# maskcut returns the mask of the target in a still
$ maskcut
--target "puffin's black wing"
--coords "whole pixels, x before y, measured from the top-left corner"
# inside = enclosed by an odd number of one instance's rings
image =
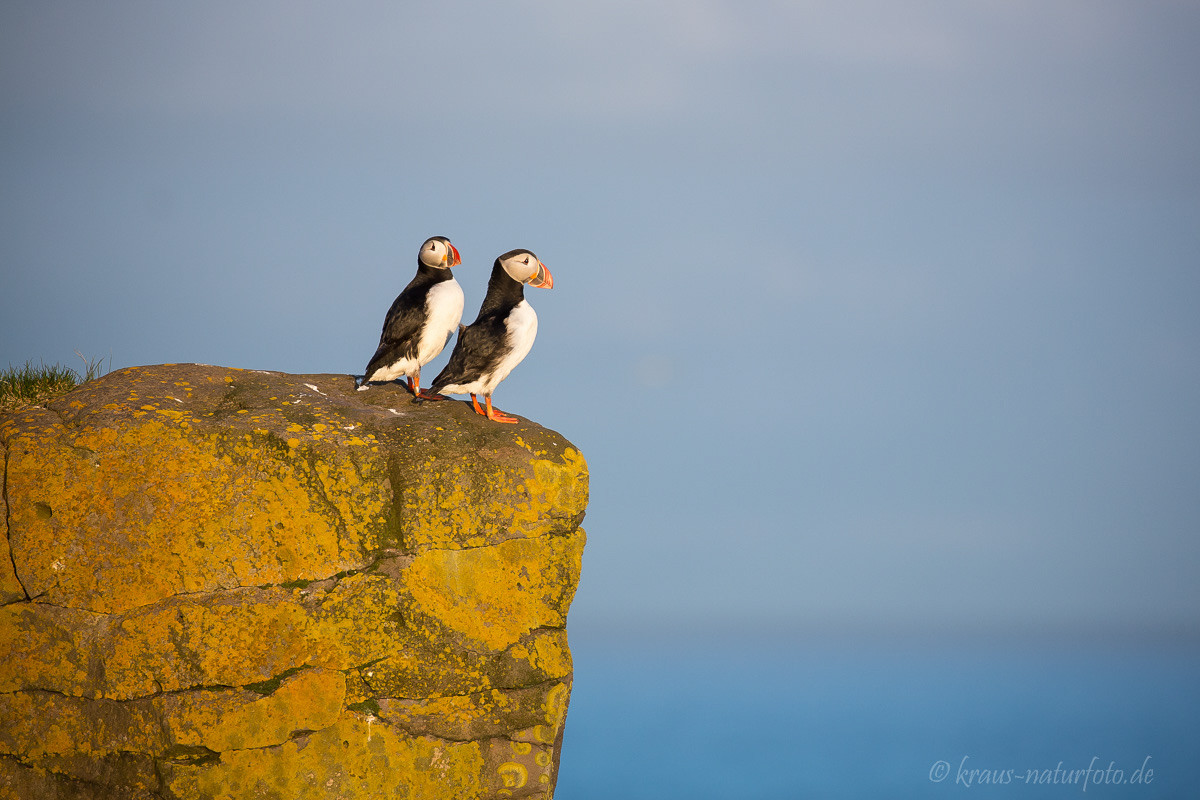
[[[441,387],[468,384],[477,380],[491,371],[499,362],[507,350],[507,327],[503,318],[493,315],[482,316],[469,326],[461,329],[449,361],[434,380],[430,390],[435,392]]]
[[[420,332],[426,317],[426,302],[431,285],[414,279],[393,302],[385,318],[378,347],[366,368],[365,375],[367,379],[379,368],[390,365],[401,358],[414,358],[417,353]]]

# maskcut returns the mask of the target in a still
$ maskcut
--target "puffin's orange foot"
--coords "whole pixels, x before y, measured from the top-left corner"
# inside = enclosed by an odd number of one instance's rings
[[[421,390],[414,396],[420,400],[426,400],[435,401],[448,399],[448,396],[426,390]]]
[[[505,414],[492,406],[490,397],[485,397],[487,409],[486,417],[494,421],[504,423],[515,423],[519,421],[516,417]]]

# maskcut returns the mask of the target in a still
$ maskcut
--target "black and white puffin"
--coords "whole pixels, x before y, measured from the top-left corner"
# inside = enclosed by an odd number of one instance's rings
[[[461,329],[448,363],[433,381],[431,392],[470,394],[475,412],[497,422],[514,423],[518,420],[492,407],[491,397],[496,387],[529,352],[537,333],[537,315],[524,297],[524,287],[553,288],[553,277],[543,263],[529,250],[517,249],[503,254],[496,259],[479,315],[471,325]],[[486,410],[481,408],[477,400],[479,393],[485,397]]]
[[[395,380],[406,375],[408,387],[416,397],[431,399],[420,390],[420,369],[441,352],[460,322],[464,305],[464,291],[454,278],[451,269],[461,263],[460,253],[446,237],[436,236],[426,240],[419,251],[417,273],[392,304],[385,318],[378,347],[368,364],[359,390],[368,389],[370,383]]]

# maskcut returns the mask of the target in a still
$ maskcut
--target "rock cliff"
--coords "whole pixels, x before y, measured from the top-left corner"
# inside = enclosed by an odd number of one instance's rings
[[[40,407],[0,416],[1,514],[6,529],[0,547],[0,798],[551,798],[573,672],[564,623],[580,574],[589,475],[583,457],[562,437],[535,424],[500,425],[486,421],[461,402],[417,403],[397,386],[357,392],[349,375],[294,375],[193,365],[167,365],[120,370]]]

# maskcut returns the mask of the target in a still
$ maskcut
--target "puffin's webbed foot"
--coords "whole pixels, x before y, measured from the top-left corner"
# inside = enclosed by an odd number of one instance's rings
[[[485,415],[489,419],[497,422],[506,423],[515,423],[519,421],[516,417],[508,415],[493,407],[491,403],[491,396],[485,396],[487,411]]]

